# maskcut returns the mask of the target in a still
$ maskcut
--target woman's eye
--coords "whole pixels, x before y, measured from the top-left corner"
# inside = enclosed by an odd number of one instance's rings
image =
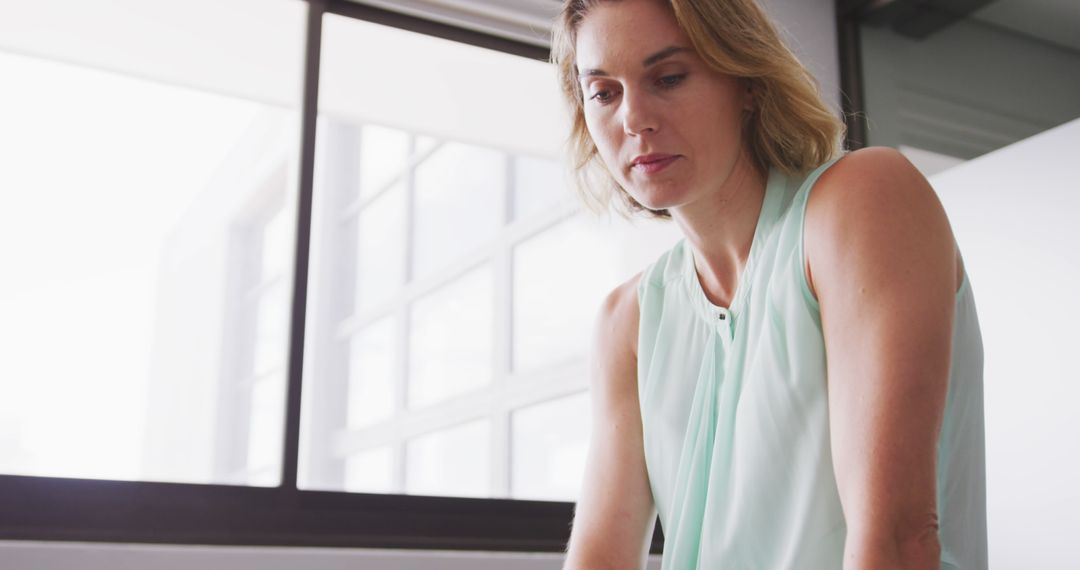
[[[589,96],[591,100],[594,100],[600,103],[606,103],[610,101],[613,96],[612,91],[604,89],[596,91],[593,95]]]
[[[663,88],[671,88],[676,86],[681,83],[687,74],[681,74],[669,75],[660,77],[657,81],[658,85]]]

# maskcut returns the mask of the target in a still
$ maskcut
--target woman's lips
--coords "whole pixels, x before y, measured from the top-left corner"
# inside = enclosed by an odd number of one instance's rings
[[[679,155],[647,155],[634,159],[632,164],[632,168],[642,173],[649,175],[658,173],[665,169],[678,159]]]

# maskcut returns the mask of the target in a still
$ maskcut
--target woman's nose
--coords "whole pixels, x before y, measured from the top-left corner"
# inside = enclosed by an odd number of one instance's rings
[[[631,93],[627,90],[623,97],[623,123],[624,131],[627,135],[636,136],[649,132],[656,132],[659,126],[655,111],[648,100],[647,95],[642,93]]]

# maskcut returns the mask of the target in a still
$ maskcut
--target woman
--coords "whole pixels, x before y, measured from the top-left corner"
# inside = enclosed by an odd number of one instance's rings
[[[663,569],[986,568],[981,342],[973,300],[945,213],[928,182],[897,151],[873,147],[839,156],[841,125],[821,101],[813,81],[778,38],[775,29],[753,0],[568,0],[557,27],[552,51],[573,116],[575,163],[586,197],[597,206],[614,199],[629,210],[673,219],[685,237],[651,266],[609,294],[600,315],[594,343],[592,443],[568,552],[566,568],[640,568],[658,511],[665,535]]]

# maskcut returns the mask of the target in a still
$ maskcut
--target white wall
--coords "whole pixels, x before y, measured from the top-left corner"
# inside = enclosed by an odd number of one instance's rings
[[[931,178],[948,212],[971,279],[984,339],[988,533],[990,567],[1001,569],[1074,569],[1080,566],[1080,550],[1075,543],[1080,531],[1080,417],[1075,410],[1080,397],[1080,362],[1075,358],[1080,340],[1080,224],[1076,224],[1080,209],[1080,118],[946,171]]]

